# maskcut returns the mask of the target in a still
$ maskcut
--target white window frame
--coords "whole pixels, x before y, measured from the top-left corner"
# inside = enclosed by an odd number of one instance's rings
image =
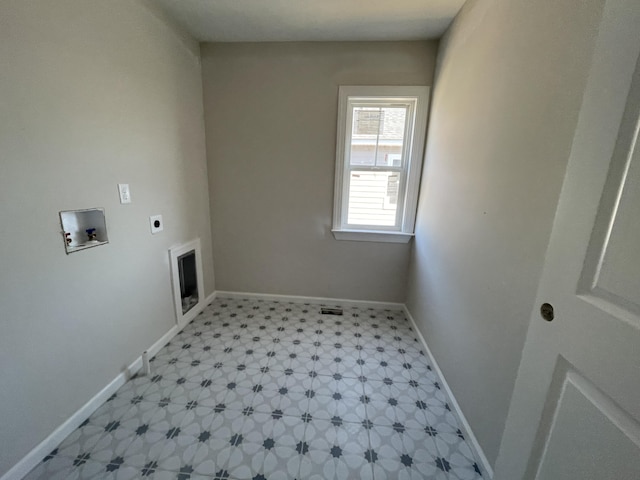
[[[337,131],[336,164],[333,222],[332,232],[337,240],[352,240],[382,242],[407,243],[413,236],[425,142],[430,90],[428,86],[339,86],[339,94]],[[372,105],[390,106],[392,104],[408,104],[410,117],[407,122],[405,134],[406,143],[404,148],[402,167],[350,166],[351,133],[354,107]],[[398,189],[398,217],[395,226],[389,227],[348,224],[349,179],[351,170],[389,171],[394,170],[400,172],[400,183]]]

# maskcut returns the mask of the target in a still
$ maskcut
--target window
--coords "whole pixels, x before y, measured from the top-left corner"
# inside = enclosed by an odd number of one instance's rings
[[[339,91],[337,147],[333,232],[336,239],[390,242],[408,242],[413,234],[427,118],[429,87],[341,86]]]

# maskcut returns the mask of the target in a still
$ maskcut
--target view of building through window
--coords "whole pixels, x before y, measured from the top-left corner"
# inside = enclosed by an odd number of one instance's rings
[[[355,225],[393,226],[397,223],[399,183],[401,173],[407,116],[407,106],[357,106],[353,108],[349,164],[352,168],[349,180],[349,202],[347,223]]]

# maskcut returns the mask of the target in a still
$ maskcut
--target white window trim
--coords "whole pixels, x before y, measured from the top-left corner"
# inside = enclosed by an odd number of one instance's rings
[[[349,240],[402,243],[409,242],[414,232],[417,203],[426,133],[430,89],[426,86],[340,86],[339,91],[334,199],[334,206],[332,231],[336,240]],[[351,118],[349,104],[361,101],[367,101],[372,99],[383,101],[398,101],[415,100],[414,122],[408,129],[412,134],[414,140],[406,145],[410,149],[406,157],[408,161],[404,173],[407,177],[406,187],[402,195],[403,211],[399,229],[362,226],[362,228],[347,224],[347,199],[345,198],[346,176],[348,169],[345,160],[348,144],[347,122]]]

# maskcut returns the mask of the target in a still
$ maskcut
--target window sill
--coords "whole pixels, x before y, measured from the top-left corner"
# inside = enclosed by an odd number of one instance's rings
[[[360,241],[388,243],[408,243],[414,235],[409,233],[384,231],[356,230],[340,230],[334,229],[332,232],[336,240]]]

